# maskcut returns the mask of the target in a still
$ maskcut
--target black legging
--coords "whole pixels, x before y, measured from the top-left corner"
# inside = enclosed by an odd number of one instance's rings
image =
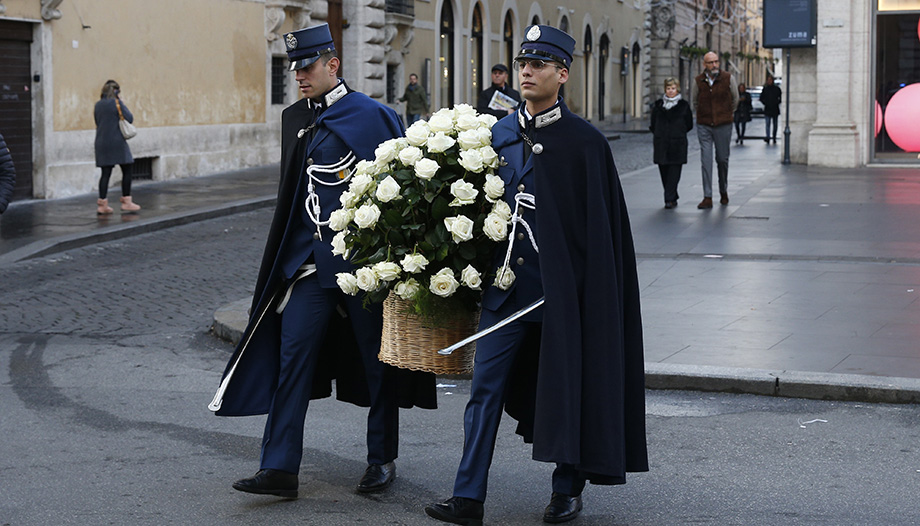
[[[736,121],[735,126],[738,139],[743,140],[746,130],[746,121]]]
[[[121,181],[122,195],[126,197],[131,195],[131,187],[133,163],[131,164],[120,164],[123,176]],[[106,199],[111,173],[114,166],[103,166],[99,183],[99,199]]]

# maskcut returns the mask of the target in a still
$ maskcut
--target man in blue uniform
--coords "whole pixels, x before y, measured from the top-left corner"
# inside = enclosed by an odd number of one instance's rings
[[[499,173],[505,184],[504,198],[513,211],[508,250],[500,250],[496,282],[484,294],[480,327],[488,327],[544,297],[543,306],[478,340],[470,399],[464,415],[465,440],[452,498],[426,507],[428,515],[448,523],[481,525],[489,471],[502,407],[519,422],[518,433],[533,444],[533,459],[555,463],[551,497],[542,517],[545,522],[558,523],[575,519],[583,508],[581,495],[587,481],[597,484],[624,484],[626,472],[648,471],[645,431],[643,351],[636,262],[626,208],[609,145],[600,131],[569,111],[557,93],[567,80],[575,42],[569,35],[551,26],[530,26],[515,61],[525,105],[493,126],[493,147],[502,159]]]
[[[226,417],[268,413],[262,444],[260,469],[256,475],[232,484],[239,491],[296,498],[308,400],[331,395],[330,379],[335,379],[338,399],[370,407],[367,425],[368,466],[357,487],[358,492],[382,491],[394,480],[398,432],[398,406],[434,407],[434,377],[407,374],[404,388],[413,395],[401,399],[397,387],[397,370],[377,360],[382,324],[380,307],[363,308],[361,299],[345,295],[337,288],[335,273],[350,271],[350,263],[332,255],[333,232],[328,228],[329,213],[340,207],[339,196],[347,188],[352,168],[358,160],[374,158],[374,149],[382,142],[404,133],[396,112],[351,89],[337,75],[340,65],[328,26],[324,24],[285,34],[288,56],[303,98],[284,110],[282,117],[282,161],[278,201],[255,288],[249,324],[225,372],[219,390],[209,408]]]

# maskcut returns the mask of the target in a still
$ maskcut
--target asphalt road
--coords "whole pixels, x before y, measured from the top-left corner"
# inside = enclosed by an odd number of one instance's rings
[[[250,293],[270,216],[269,210],[259,210],[71,251],[2,268],[0,302],[0,525],[322,524],[327,525],[374,524],[435,525],[422,511],[424,504],[449,497],[462,441],[462,411],[470,388],[467,381],[443,380],[438,411],[403,411],[398,481],[386,494],[368,497],[352,491],[364,467],[363,410],[329,400],[315,402],[309,411],[300,498],[288,501],[237,493],[230,482],[256,471],[263,418],[216,418],[206,408],[232,349],[207,333],[215,308]],[[916,492],[920,478],[920,416],[917,406],[828,402],[739,395],[648,391],[648,436],[652,471],[631,476],[624,487],[587,487],[584,512],[574,525],[764,524],[907,525],[920,523]],[[551,466],[533,462],[508,421],[499,432],[485,523],[496,525],[538,524],[549,495]]]

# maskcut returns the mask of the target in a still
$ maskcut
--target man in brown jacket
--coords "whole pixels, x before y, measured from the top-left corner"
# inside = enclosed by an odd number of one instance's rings
[[[704,198],[698,205],[699,210],[712,208],[712,158],[714,144],[718,173],[718,181],[722,206],[729,203],[727,188],[728,165],[732,130],[733,115],[738,103],[737,81],[729,72],[720,70],[718,53],[708,52],[703,57],[704,71],[694,79],[691,89],[691,98],[694,112],[697,117],[697,133],[701,149],[702,177]]]

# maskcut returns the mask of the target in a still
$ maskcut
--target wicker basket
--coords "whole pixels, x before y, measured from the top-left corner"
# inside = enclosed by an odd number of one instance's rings
[[[468,344],[449,355],[439,355],[437,351],[454,344],[476,332],[480,313],[459,312],[436,324],[426,323],[417,316],[408,302],[391,293],[383,303],[383,332],[379,357],[381,361],[401,368],[438,374],[463,374],[473,371],[473,359],[475,351],[475,342]]]

